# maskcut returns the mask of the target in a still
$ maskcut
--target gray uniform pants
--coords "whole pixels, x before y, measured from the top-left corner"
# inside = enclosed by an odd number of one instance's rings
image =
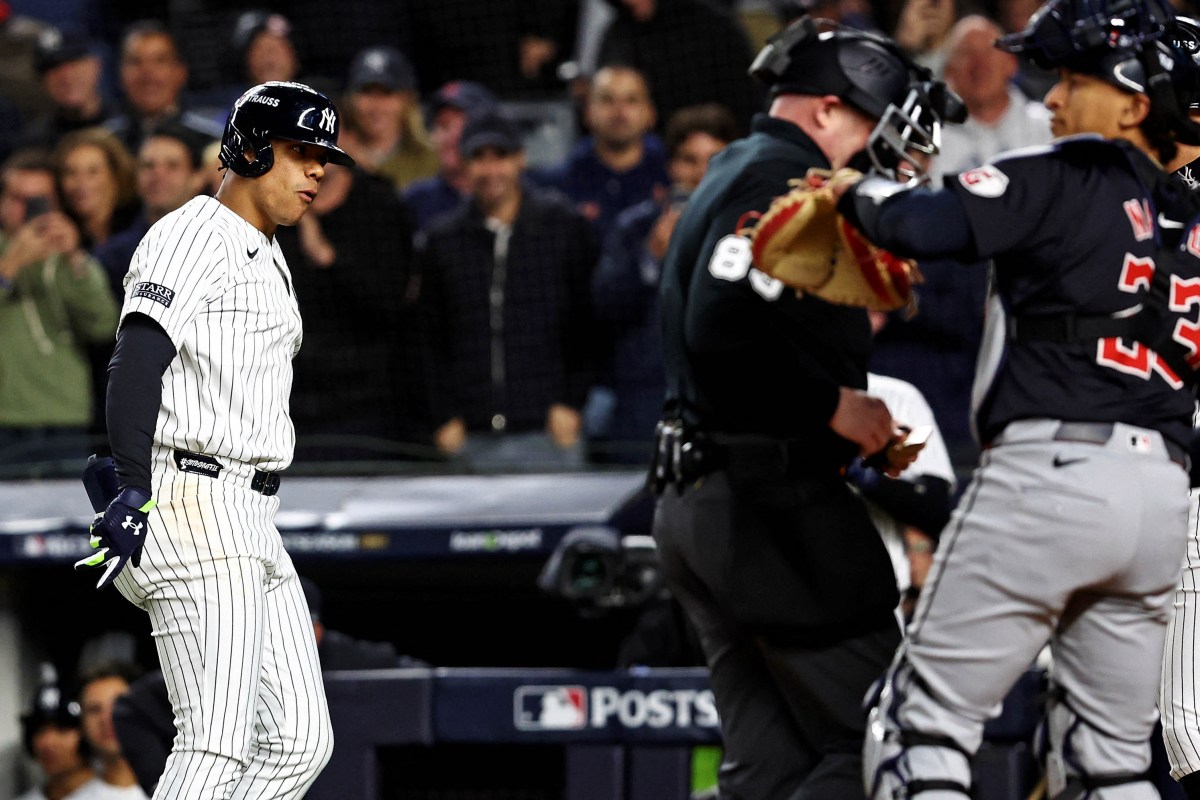
[[[947,529],[893,675],[907,662],[915,679],[906,694],[898,695],[888,716],[904,730],[951,739],[970,754],[980,746],[984,721],[998,714],[1004,695],[1048,640],[1054,655],[1054,681],[1073,720],[1056,749],[1068,775],[1135,774],[1148,769],[1164,636],[1185,543],[1187,512],[1187,475],[1169,458],[1159,433],[1118,424],[1106,445],[1056,440],[1057,420],[1031,420],[1010,424],[988,451]],[[1141,797],[1116,786],[1087,796],[1096,798]]]

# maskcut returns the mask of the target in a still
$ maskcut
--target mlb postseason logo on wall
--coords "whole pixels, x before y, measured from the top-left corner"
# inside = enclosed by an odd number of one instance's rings
[[[601,730],[613,727],[629,729],[716,728],[719,722],[711,689],[657,689],[649,691],[603,686],[584,687],[575,685],[553,686],[519,686],[514,693],[514,720],[516,728],[523,731],[566,731],[592,729]]]
[[[581,686],[523,686],[516,689],[514,700],[515,724],[519,730],[538,731],[577,730],[587,728],[587,690]]]

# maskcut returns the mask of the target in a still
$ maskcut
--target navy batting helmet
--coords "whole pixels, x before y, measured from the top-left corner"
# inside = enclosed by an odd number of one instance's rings
[[[337,146],[340,124],[338,111],[328,97],[306,85],[298,83],[272,81],[251,88],[236,101],[227,121],[221,143],[220,158],[222,164],[241,177],[254,178],[266,173],[273,166],[274,158],[270,140],[276,138],[316,145],[325,149],[330,162],[347,166],[354,165],[353,159]],[[251,151],[255,160],[246,160],[245,155]]]
[[[929,79],[929,71],[918,66],[891,41],[881,36],[844,27],[830,21],[805,16],[771,37],[752,63],[749,73],[770,87],[773,96],[783,93],[837,96],[874,119],[880,119],[889,105],[902,106],[914,80]]]

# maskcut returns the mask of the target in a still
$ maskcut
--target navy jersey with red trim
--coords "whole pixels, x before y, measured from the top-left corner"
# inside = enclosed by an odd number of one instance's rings
[[[1160,212],[1176,220],[1188,218],[1181,192],[1170,190],[1177,183],[1132,145],[1090,137],[1072,137],[1048,146],[1009,153],[989,165],[965,172],[946,184],[965,208],[973,240],[972,258],[992,258],[997,293],[1007,318],[1048,315],[1110,315],[1134,309],[1144,299],[1161,252]],[[984,443],[1015,419],[1044,417],[1083,421],[1117,421],[1158,430],[1175,442],[1187,444],[1193,400],[1183,381],[1151,349],[1131,339],[1106,338],[1068,342],[1008,341],[977,412],[977,426]],[[1197,310],[1189,305],[1180,315],[1195,320]]]

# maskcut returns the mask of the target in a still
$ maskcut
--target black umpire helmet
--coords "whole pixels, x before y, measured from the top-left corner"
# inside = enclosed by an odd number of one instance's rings
[[[917,152],[934,156],[940,148],[940,130],[944,122],[961,123],[967,115],[963,102],[926,68],[915,63],[894,41],[882,36],[842,26],[830,20],[805,16],[795,21],[771,38],[752,64],[749,73],[769,86],[773,97],[782,94],[833,95],[878,122],[865,148],[875,169],[895,179],[922,181],[927,177],[922,167],[906,154]]]
[[[891,41],[881,36],[844,27],[832,21],[804,16],[770,38],[749,69],[750,74],[770,87],[772,97],[786,93],[837,96],[873,119],[880,119],[889,105],[903,105],[914,79],[929,79],[928,70],[918,66]]]
[[[316,145],[325,148],[330,162],[352,167],[355,161],[337,146],[340,125],[339,112],[327,96],[301,83],[272,81],[251,88],[236,101],[228,117],[221,143],[220,162],[241,177],[254,178],[264,174],[273,166],[274,158],[270,140],[276,138]],[[244,157],[251,151],[255,160],[249,161]]]

